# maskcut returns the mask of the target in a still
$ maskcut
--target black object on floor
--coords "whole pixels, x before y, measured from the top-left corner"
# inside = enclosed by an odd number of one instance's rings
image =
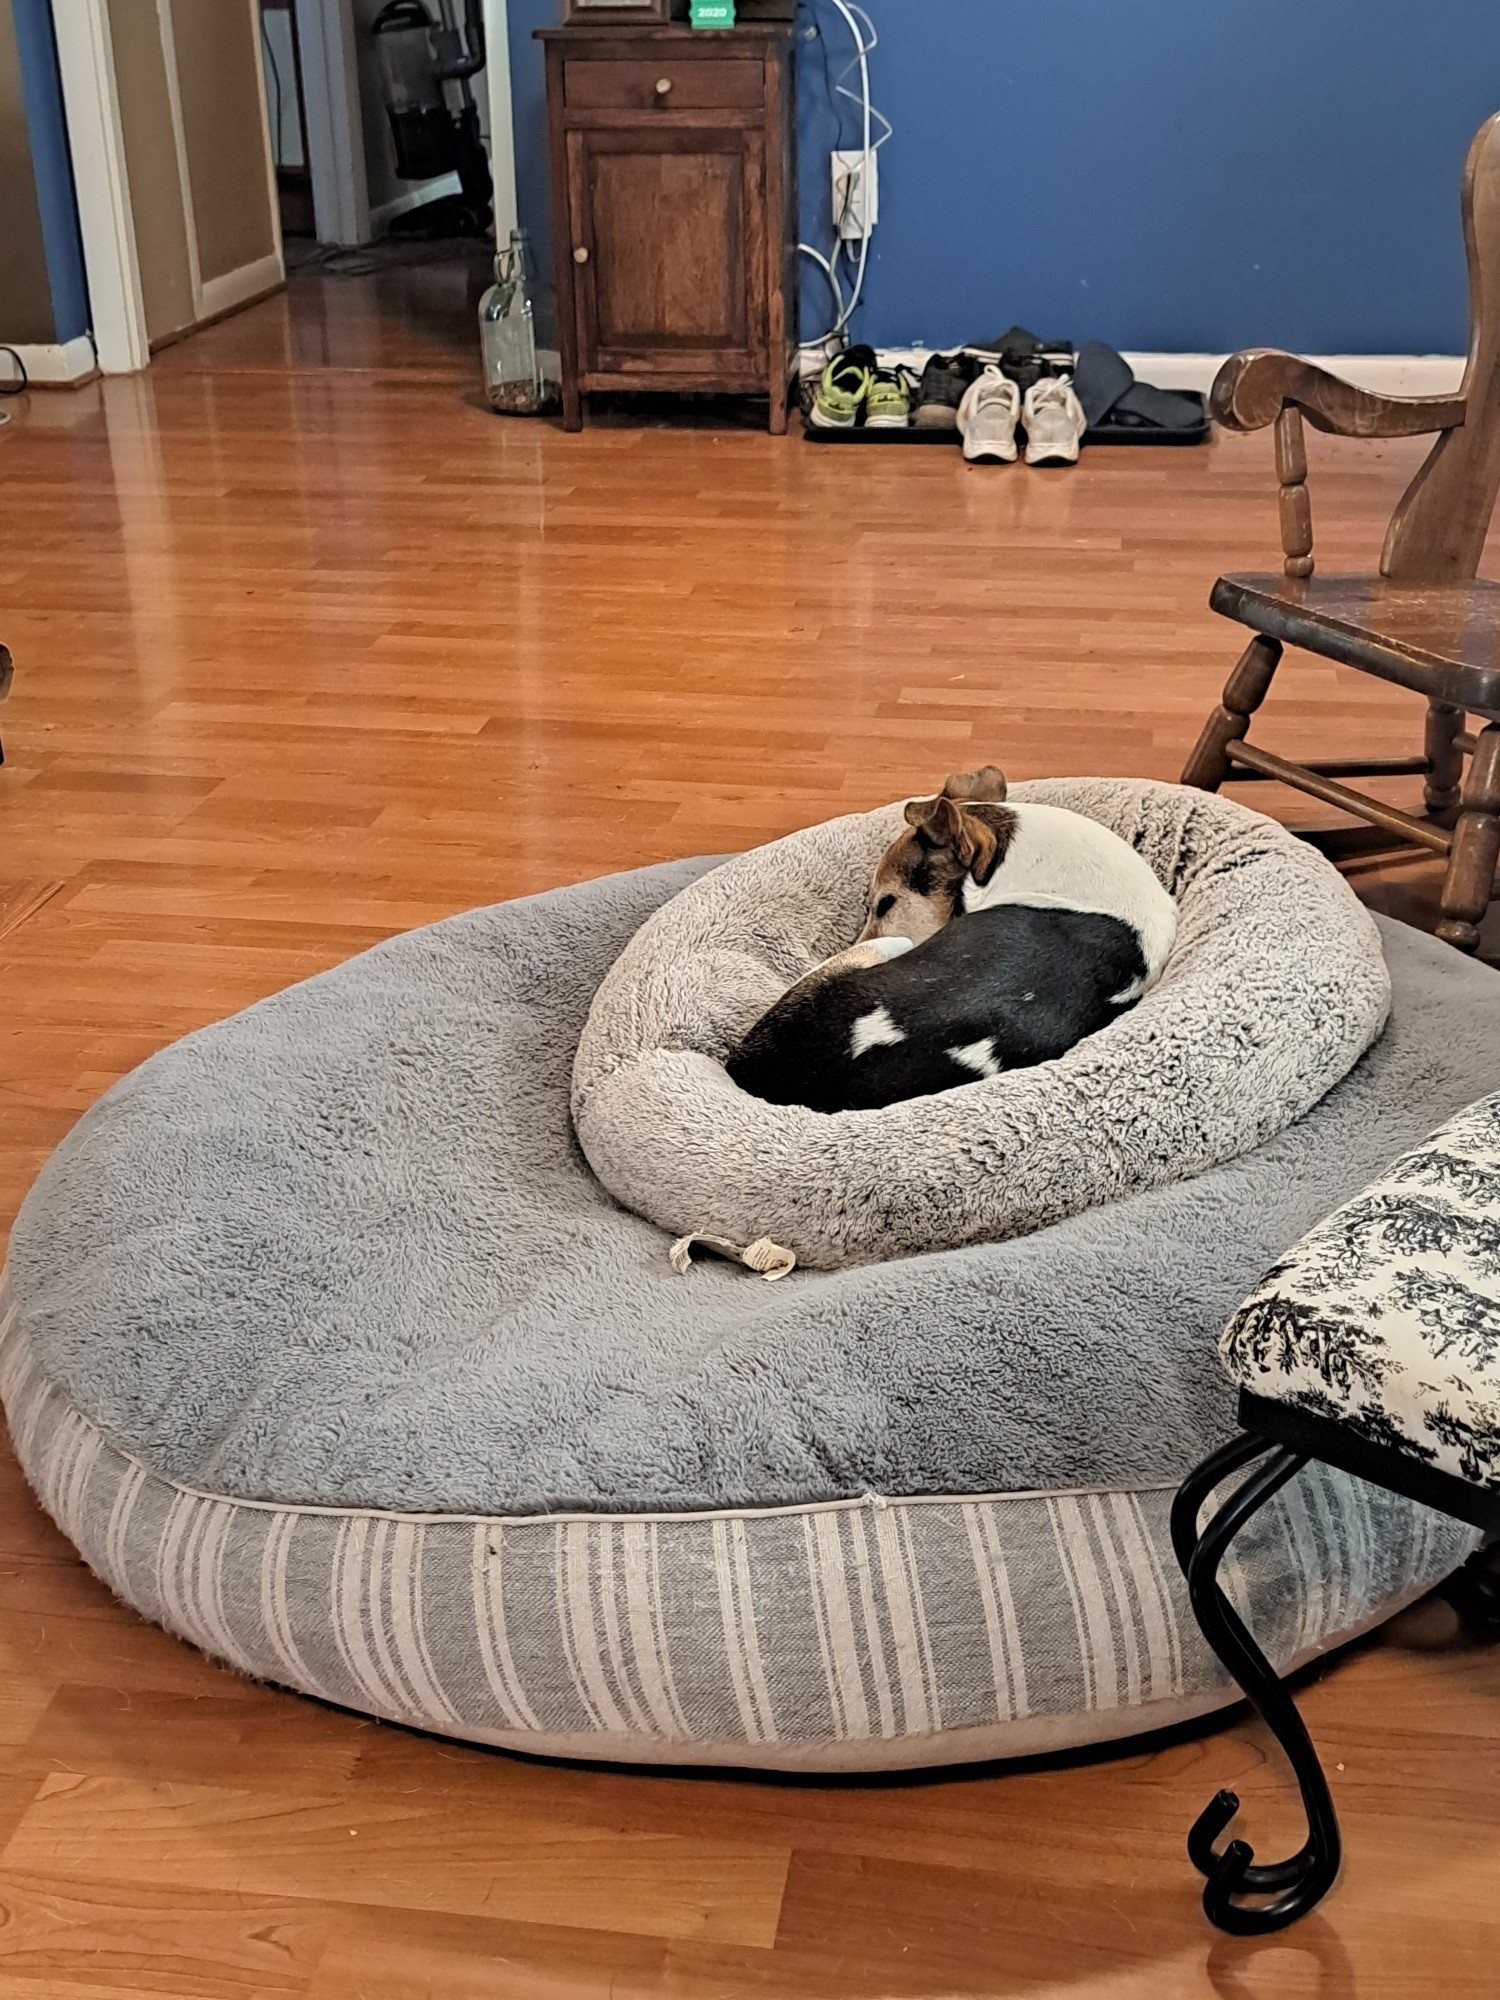
[[[1071,373],[1074,363],[1074,350],[1071,340],[1043,340],[1021,326],[1013,326],[992,339],[968,343],[963,351],[980,367],[992,361],[1024,393],[1044,376]]]
[[[950,354],[932,353],[924,366],[913,402],[913,424],[926,432],[947,436],[954,435],[958,407],[973,376],[973,365],[962,351]]]
[[[8,649],[4,644],[0,644],[0,702],[4,701],[9,692],[13,672],[12,657]],[[4,763],[3,743],[0,743],[0,764]]]
[[[1201,418],[1202,399],[1183,392],[1163,390],[1137,380],[1122,356],[1102,343],[1090,341],[1079,347],[1072,382],[1090,428],[1141,428],[1171,431],[1195,428]]]

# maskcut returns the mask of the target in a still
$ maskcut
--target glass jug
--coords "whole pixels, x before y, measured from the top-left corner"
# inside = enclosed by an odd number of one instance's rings
[[[558,385],[545,379],[536,343],[533,309],[526,282],[526,238],[523,230],[512,230],[508,247],[496,253],[495,282],[484,294],[479,307],[482,354],[487,395],[495,410],[513,414],[541,414],[557,406]]]

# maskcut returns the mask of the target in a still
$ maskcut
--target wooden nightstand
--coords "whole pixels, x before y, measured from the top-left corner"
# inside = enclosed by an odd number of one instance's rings
[[[536,31],[546,48],[553,229],[565,428],[581,428],[583,393],[639,389],[734,392],[769,396],[771,431],[784,433],[795,344],[793,93],[789,24],[767,22],[715,33],[680,26],[551,28]]]

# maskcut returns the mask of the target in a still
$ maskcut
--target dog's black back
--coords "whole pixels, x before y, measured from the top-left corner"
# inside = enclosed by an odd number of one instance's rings
[[[1072,909],[1010,904],[972,913],[952,922],[912,950],[881,965],[848,970],[795,987],[750,1030],[726,1064],[730,1077],[752,1096],[823,1112],[875,1108],[1055,1058],[1120,1015],[1147,971],[1137,932],[1117,917]]]

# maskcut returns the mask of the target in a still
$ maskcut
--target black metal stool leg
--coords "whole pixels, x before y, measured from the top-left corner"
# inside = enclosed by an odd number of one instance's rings
[[[1170,1517],[1170,1532],[1175,1554],[1185,1578],[1199,1538],[1198,1521],[1203,1508],[1215,1488],[1254,1458],[1262,1456],[1272,1448],[1270,1442],[1249,1432],[1242,1432],[1212,1454],[1186,1476],[1173,1501]]]
[[[1249,1520],[1307,1462],[1306,1456],[1246,1433],[1213,1455],[1185,1481],[1172,1510],[1173,1543],[1188,1584],[1190,1601],[1205,1638],[1287,1754],[1300,1789],[1310,1831],[1302,1847],[1285,1861],[1257,1865],[1247,1842],[1232,1839],[1220,1854],[1212,1845],[1237,1813],[1240,1801],[1232,1791],[1221,1791],[1203,1812],[1188,1836],[1189,1857],[1207,1878],[1203,1899],[1206,1916],[1220,1929],[1242,1936],[1277,1931],[1311,1910],[1331,1888],[1340,1867],[1341,1843],[1334,1807],[1316,1752],[1291,1696],[1216,1581],[1218,1569],[1232,1541]],[[1226,1477],[1261,1456],[1266,1457],[1199,1533],[1196,1518],[1209,1493]],[[1245,1896],[1268,1899],[1251,1905],[1235,1900]]]

